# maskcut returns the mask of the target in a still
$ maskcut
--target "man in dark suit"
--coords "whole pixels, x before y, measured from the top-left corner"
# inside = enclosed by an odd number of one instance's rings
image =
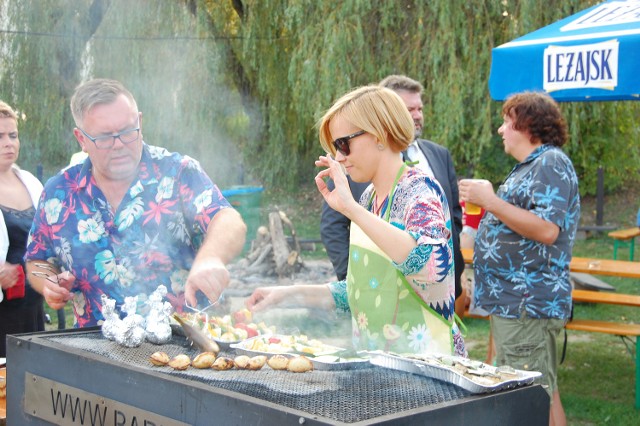
[[[427,173],[433,175],[443,188],[448,202],[453,228],[455,278],[456,300],[462,294],[461,276],[464,271],[464,261],[460,248],[460,240],[459,235],[462,230],[462,211],[459,201],[457,179],[452,159],[448,149],[428,140],[420,139],[424,123],[422,111],[422,97],[423,87],[419,82],[402,75],[390,75],[381,81],[380,85],[395,91],[404,101],[414,121],[416,133],[416,138],[404,154],[407,161],[417,162],[415,167],[419,167]],[[350,221],[346,217],[330,208],[327,204],[323,203],[321,222],[321,237],[337,276],[341,280],[346,277],[348,258]],[[369,183],[356,183],[349,180],[353,197],[357,200]],[[464,300],[459,310],[457,300],[456,311],[460,317],[464,310]]]
[[[342,280],[346,279],[349,254],[350,220],[345,216],[329,207],[325,200],[323,201],[320,228],[321,238],[338,279]],[[348,175],[347,177],[354,200],[359,200],[365,189],[369,186],[369,182],[354,182]],[[334,188],[333,181],[328,181],[327,185],[331,192]]]

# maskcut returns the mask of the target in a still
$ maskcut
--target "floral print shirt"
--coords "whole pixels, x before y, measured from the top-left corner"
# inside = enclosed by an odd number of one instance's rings
[[[550,145],[542,145],[529,155],[525,161],[516,165],[497,192],[498,196],[509,203],[529,211],[543,219],[557,225],[561,229],[557,239],[552,245],[546,245],[526,238],[514,232],[492,214],[487,212],[480,223],[474,250],[475,280],[475,303],[493,315],[508,318],[519,318],[524,309],[530,318],[551,318],[568,319],[571,309],[571,285],[569,279],[569,266],[580,213],[580,203],[577,177],[571,162],[561,149]]]
[[[389,215],[389,223],[407,232],[416,240],[417,245],[402,264],[395,265],[402,272],[421,298],[446,319],[453,318],[455,298],[453,256],[452,223],[445,195],[438,182],[433,178],[429,177],[417,168],[412,168],[399,180],[392,200]],[[346,295],[342,296],[347,281],[341,281],[331,285],[337,306],[343,310],[348,310]],[[360,204],[371,211],[374,189],[371,184],[361,196]],[[386,200],[380,215],[385,217],[388,207]]]
[[[184,304],[184,285],[196,253],[203,241],[210,221],[219,210],[231,206],[194,159],[161,148],[144,144],[137,176],[115,213],[91,174],[92,163],[89,159],[78,165],[68,167],[49,180],[45,186],[30,233],[25,261],[39,260],[48,261],[76,276],[73,304],[77,328],[101,324],[101,295],[105,294],[121,307],[126,296],[138,296],[139,305],[161,284],[169,290],[168,298],[176,308]]]
[[[409,233],[416,240],[417,245],[402,264],[394,264],[404,275],[418,296],[447,320],[453,321],[455,300],[455,282],[453,260],[452,222],[446,197],[439,183],[417,168],[411,168],[399,181],[394,195],[391,200],[389,223]],[[338,311],[350,311],[347,299],[347,281],[330,283],[329,287]],[[454,351],[456,355],[466,356],[464,341],[458,327],[454,324],[453,331]],[[374,187],[370,185],[361,196],[360,204],[371,212]],[[386,201],[380,214],[384,218],[389,207]]]

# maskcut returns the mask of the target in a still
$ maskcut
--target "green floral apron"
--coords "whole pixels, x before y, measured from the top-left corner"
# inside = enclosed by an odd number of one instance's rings
[[[447,321],[424,302],[410,285],[404,275],[393,265],[392,260],[352,221],[350,236],[350,255],[347,277],[347,292],[352,318],[354,345],[360,349],[389,351],[399,353],[428,353],[453,354],[452,321]],[[404,170],[404,165],[399,172],[389,197],[388,207],[383,218],[388,222],[397,183]]]

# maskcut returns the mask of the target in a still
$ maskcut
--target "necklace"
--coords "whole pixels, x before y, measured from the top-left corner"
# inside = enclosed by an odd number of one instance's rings
[[[381,213],[385,213],[384,220],[389,221],[391,204],[389,199],[393,200],[398,182],[403,174],[405,169],[407,165],[403,163],[398,171],[390,192],[387,195],[380,205],[376,207],[377,201],[377,194],[375,188],[369,198],[368,205],[371,212],[381,217],[382,217]]]
[[[385,209],[388,203],[389,196],[388,195],[380,202],[378,202],[378,201],[377,193],[374,199],[373,207],[372,211],[375,215],[380,216],[382,211]]]

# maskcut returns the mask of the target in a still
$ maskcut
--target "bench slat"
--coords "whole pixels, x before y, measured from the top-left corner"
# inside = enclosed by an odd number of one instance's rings
[[[640,296],[634,295],[614,293],[574,289],[572,292],[572,298],[574,302],[600,303],[613,304],[619,305],[640,307]]]
[[[565,328],[578,331],[597,332],[616,335],[635,336],[640,336],[640,324],[632,324],[618,323],[603,321],[591,320],[575,319],[566,324]],[[471,314],[467,311],[465,313],[465,317],[469,318],[486,319],[490,319],[487,317]]]
[[[566,324],[565,328],[578,331],[597,332],[611,334],[621,336],[640,336],[640,324],[628,324],[591,320],[576,319]]]
[[[635,227],[633,228],[624,229],[613,231],[608,233],[608,236],[615,239],[625,240],[640,236],[640,227]]]

